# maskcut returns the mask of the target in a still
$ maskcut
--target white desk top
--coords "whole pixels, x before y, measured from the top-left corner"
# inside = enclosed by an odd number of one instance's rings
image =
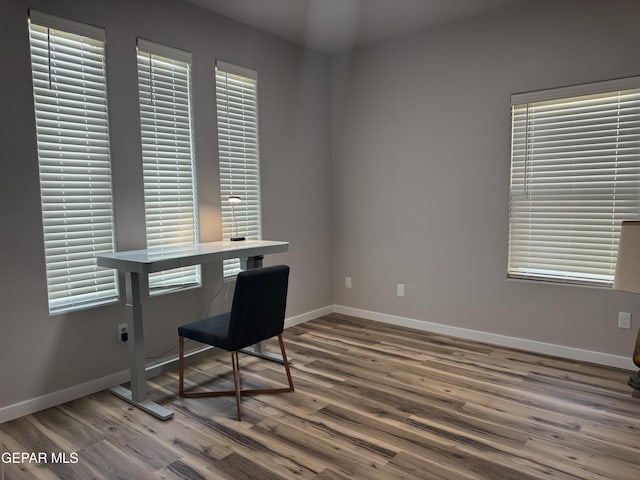
[[[282,241],[250,240],[242,241],[220,241],[196,244],[188,247],[158,248],[117,252],[97,256],[97,265],[102,267],[111,268],[126,272],[150,273],[187,266],[214,262],[234,258],[244,258],[273,253],[283,253],[288,251],[289,243]]]

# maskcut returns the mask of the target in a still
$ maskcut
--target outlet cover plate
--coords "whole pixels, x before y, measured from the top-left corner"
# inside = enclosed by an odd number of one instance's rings
[[[122,342],[122,334],[124,333],[128,333],[128,327],[126,323],[123,323],[118,325],[118,329],[117,340],[118,342]]]
[[[631,327],[631,313],[627,312],[619,312],[618,325],[619,328],[624,329],[630,329]]]

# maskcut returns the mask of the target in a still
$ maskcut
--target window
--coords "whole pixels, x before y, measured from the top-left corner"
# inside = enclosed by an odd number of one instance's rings
[[[97,267],[95,258],[97,254],[114,252],[114,233],[105,66],[105,35],[102,29],[63,19],[32,10],[30,14],[29,29],[43,226],[49,313],[52,314],[116,301],[118,297],[117,275],[114,270]]]
[[[512,134],[509,251],[508,274],[512,277],[609,286],[613,283],[621,220],[638,219],[640,210],[640,78],[619,80],[512,96]]]
[[[137,56],[143,166],[147,248],[172,249],[193,245],[198,239],[197,200],[193,157],[191,111],[190,78],[191,54],[139,39]],[[190,266],[149,274],[149,285],[151,294],[200,284],[200,266]]]
[[[257,95],[257,72],[219,61],[216,65],[216,88],[220,180],[223,239],[227,240],[234,236],[243,236],[248,239],[257,240],[261,239],[260,187],[259,166]],[[240,261],[235,259],[224,261],[224,277],[235,275],[240,271]],[[240,196],[240,202],[233,204],[229,201],[229,196]]]

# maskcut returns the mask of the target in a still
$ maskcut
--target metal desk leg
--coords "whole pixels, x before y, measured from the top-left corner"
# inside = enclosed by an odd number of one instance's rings
[[[241,267],[244,270],[258,268],[262,268],[263,264],[264,255],[259,255],[257,256],[249,257],[240,259]]]
[[[167,420],[173,416],[173,411],[147,399],[146,378],[146,369],[144,343],[142,305],[141,296],[148,288],[148,282],[146,274],[139,274],[135,272],[127,272],[125,276],[126,282],[126,309],[129,338],[131,344],[129,351],[130,376],[131,390],[118,386],[112,388],[111,392],[120,398],[148,413],[162,420]]]

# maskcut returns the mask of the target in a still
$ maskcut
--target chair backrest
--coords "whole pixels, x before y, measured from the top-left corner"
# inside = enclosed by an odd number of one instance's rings
[[[283,333],[288,285],[289,267],[284,265],[242,271],[238,274],[235,289],[231,311],[228,335],[229,345],[234,351]]]

